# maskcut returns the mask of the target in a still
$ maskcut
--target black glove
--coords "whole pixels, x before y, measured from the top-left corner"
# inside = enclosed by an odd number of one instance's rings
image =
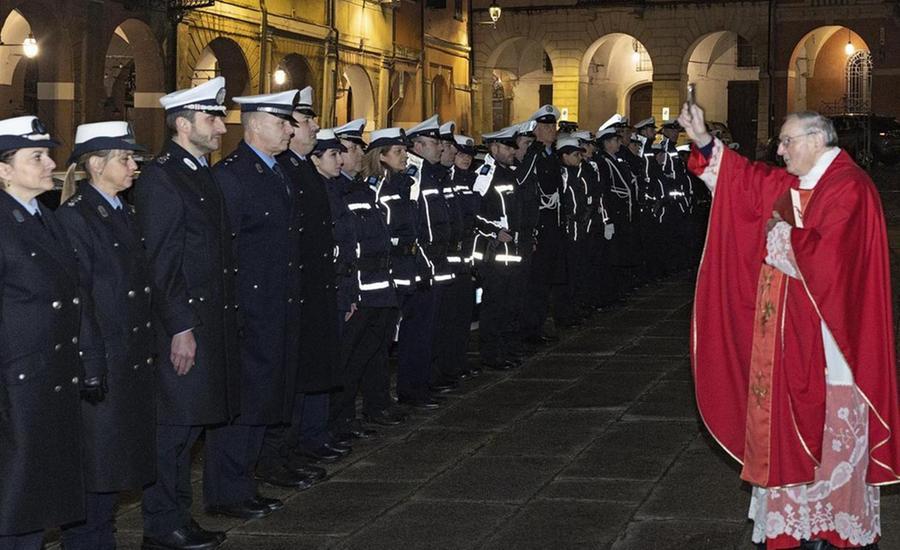
[[[97,377],[83,378],[80,393],[81,398],[92,405],[96,405],[104,400],[107,393],[108,393],[107,378],[105,374]]]

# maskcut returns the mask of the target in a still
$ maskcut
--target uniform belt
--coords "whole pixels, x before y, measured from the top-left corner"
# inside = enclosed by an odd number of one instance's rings
[[[415,256],[418,252],[418,247],[416,243],[412,243],[407,245],[399,245],[393,246],[391,251],[391,255],[396,256]]]
[[[390,258],[386,256],[378,256],[376,257],[367,257],[359,258],[356,263],[357,267],[360,271],[368,272],[388,269],[390,266]]]

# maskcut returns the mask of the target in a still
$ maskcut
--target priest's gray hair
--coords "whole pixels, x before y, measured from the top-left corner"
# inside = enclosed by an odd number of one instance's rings
[[[830,147],[838,145],[838,136],[833,123],[830,119],[814,111],[801,111],[787,115],[786,120],[791,119],[795,119],[802,123],[808,132],[821,132],[825,138],[825,145]]]

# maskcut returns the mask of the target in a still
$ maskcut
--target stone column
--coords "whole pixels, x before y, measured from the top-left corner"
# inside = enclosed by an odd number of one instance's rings
[[[682,103],[686,96],[686,90],[681,74],[668,74],[655,72],[653,76],[652,115],[657,119],[657,124],[660,125],[664,122],[663,113],[663,108],[668,108],[669,116],[668,120],[674,120],[678,115]]]
[[[51,150],[51,155],[61,168],[71,152],[74,142],[74,114],[75,82],[37,82],[37,89],[38,111],[37,116],[48,125],[52,136],[60,142],[61,146]]]
[[[151,154],[160,150],[166,138],[167,131],[164,120],[165,115],[159,100],[166,92],[134,92],[134,104],[133,121],[135,136],[138,143],[146,147]]]

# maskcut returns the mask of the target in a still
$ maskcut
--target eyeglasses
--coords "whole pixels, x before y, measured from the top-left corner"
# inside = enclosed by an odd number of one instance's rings
[[[778,138],[779,145],[783,145],[785,147],[789,147],[794,140],[819,132],[819,130],[811,130],[804,133],[793,136],[781,137]]]

